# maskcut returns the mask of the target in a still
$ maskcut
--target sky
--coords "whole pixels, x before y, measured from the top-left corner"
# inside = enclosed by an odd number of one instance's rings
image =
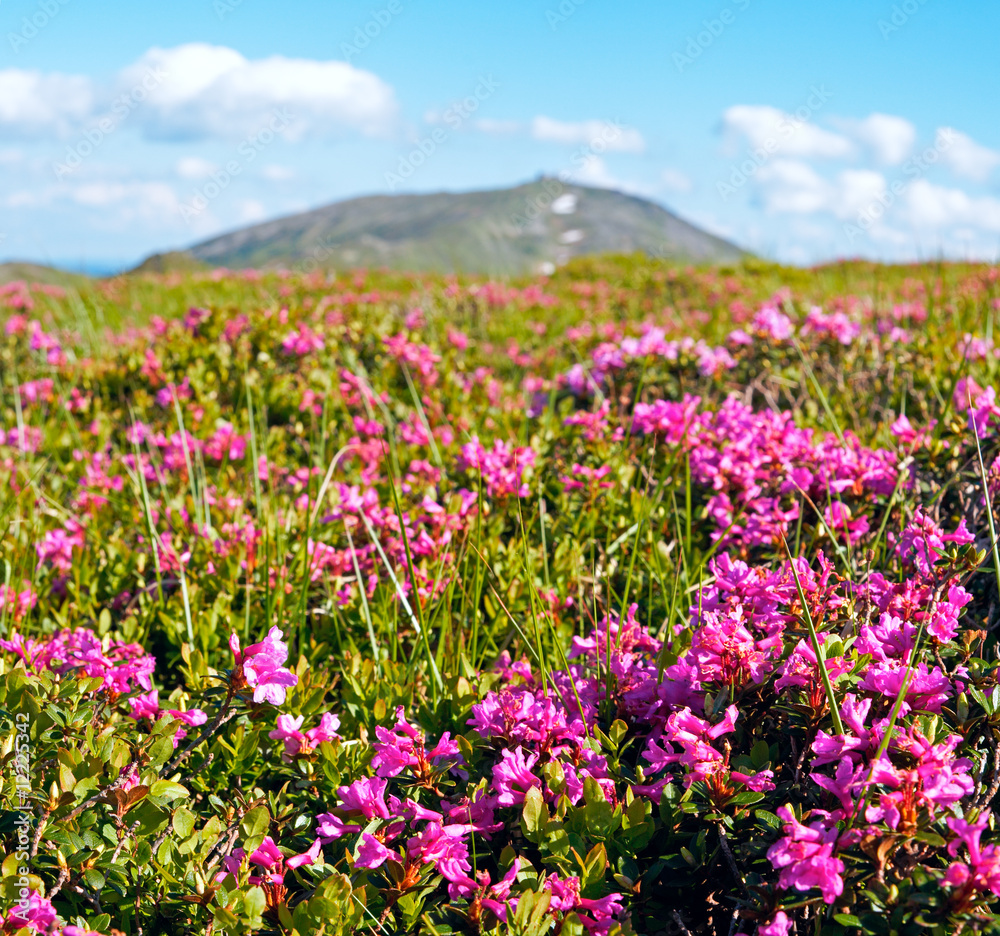
[[[506,187],[546,174],[641,195],[755,253],[787,263],[812,264],[855,255],[895,262],[945,257],[996,259],[1000,253],[1000,131],[995,93],[1000,86],[1000,4],[983,0],[798,0],[478,0],[283,0],[128,0],[0,0],[0,259],[25,259],[103,273],[127,267],[153,252],[181,248],[228,230],[358,195]]]

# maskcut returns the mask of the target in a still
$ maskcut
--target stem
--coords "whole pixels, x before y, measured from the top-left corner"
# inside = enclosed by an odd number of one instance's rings
[[[817,633],[800,579],[786,539],[782,535],[782,543],[788,556],[790,567],[794,578],[814,652],[817,659],[817,665],[820,673],[835,729],[837,734],[842,736],[845,734],[841,717],[828,671],[825,664],[825,655]]]

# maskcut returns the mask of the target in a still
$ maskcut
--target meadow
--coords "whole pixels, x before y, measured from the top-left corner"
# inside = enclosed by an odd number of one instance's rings
[[[1000,562],[993,502],[1000,493],[999,343],[1000,268],[974,264],[838,265],[802,271],[752,261],[726,268],[685,268],[633,256],[577,260],[548,277],[510,281],[369,271],[225,271],[124,276],[72,289],[18,282],[0,286],[0,755],[1,933],[90,934],[670,934],[674,936],[1000,933],[1000,837],[991,808],[1000,791]]]

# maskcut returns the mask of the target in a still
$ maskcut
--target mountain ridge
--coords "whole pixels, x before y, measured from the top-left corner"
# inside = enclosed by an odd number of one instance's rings
[[[703,263],[736,262],[750,255],[741,248],[699,228],[652,201],[609,189],[591,188],[543,176],[532,182],[506,189],[418,194],[367,195],[332,203],[315,209],[251,225],[202,241],[185,250],[152,254],[136,270],[162,270],[201,264],[228,268],[293,266],[306,269],[325,267],[385,267],[402,270],[509,275],[548,271],[580,255],[643,252],[661,258]]]

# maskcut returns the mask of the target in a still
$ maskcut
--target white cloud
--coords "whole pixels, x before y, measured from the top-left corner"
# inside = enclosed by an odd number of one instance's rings
[[[138,219],[149,222],[159,228],[179,220],[179,201],[172,187],[168,183],[153,181],[114,181],[96,180],[72,185],[54,184],[16,192],[6,198],[6,206],[12,208],[50,208],[61,203],[69,203],[85,209],[95,209],[95,223],[104,226],[108,223],[120,225]]]
[[[91,182],[75,186],[69,193],[71,200],[82,206],[104,208],[117,207],[122,217],[129,219],[139,217],[147,219],[158,219],[167,214],[176,214],[179,210],[179,202],[175,192],[168,184],[157,182]]]
[[[252,199],[245,199],[240,203],[239,210],[239,218],[241,223],[253,223],[262,220],[266,217],[266,211],[264,205],[259,201]]]
[[[519,133],[524,129],[524,125],[518,121],[510,120],[501,120],[485,118],[476,121],[475,126],[479,131],[490,134],[499,135],[509,135]]]
[[[887,165],[897,165],[903,162],[910,153],[916,140],[916,130],[913,124],[901,117],[879,113],[873,113],[861,121],[847,124],[847,128],[856,138],[870,149],[878,162]]]
[[[262,176],[269,181],[279,182],[288,181],[294,178],[296,174],[293,169],[283,166],[275,164],[271,164],[264,167],[261,172]]]
[[[153,88],[136,115],[150,136],[163,139],[233,137],[257,132],[275,111],[288,111],[292,118],[288,133],[293,139],[307,134],[336,135],[351,129],[370,136],[387,132],[396,117],[397,106],[392,88],[372,73],[358,69],[345,62],[293,59],[277,56],[250,61],[231,48],[193,43],[170,49],[153,48],[120,75],[121,86],[136,85],[150,71],[166,73],[167,77]]]
[[[0,70],[0,129],[7,135],[22,137],[34,137],[53,134],[64,136],[76,130],[93,111],[95,98],[93,83],[87,77],[11,69]]]
[[[179,176],[186,179],[201,179],[209,177],[213,171],[217,170],[217,164],[199,157],[184,157],[177,162],[176,171]]]
[[[959,225],[982,231],[1000,232],[1000,199],[988,196],[972,197],[962,190],[935,185],[924,179],[918,179],[908,188],[905,198],[906,213],[911,223],[918,228],[945,228]]]
[[[814,124],[770,106],[737,105],[727,109],[722,116],[723,131],[731,137],[737,136],[745,138],[751,149],[763,149],[769,153],[779,152],[787,156],[798,157],[841,158],[850,156],[855,148],[847,137],[821,128]]]
[[[778,159],[762,167],[755,176],[766,208],[769,212],[808,215],[819,213],[829,213],[843,219],[854,217],[873,202],[877,195],[886,189],[886,180],[880,173],[870,170],[844,170],[831,181],[820,176],[810,165],[798,160]]]
[[[4,203],[7,208],[15,208],[34,207],[40,202],[36,193],[28,190],[22,190],[11,194],[6,198]]]
[[[760,188],[765,207],[770,212],[780,213],[809,214],[827,209],[832,199],[833,187],[810,166],[798,160],[776,159],[770,163],[763,165],[754,178]]]
[[[846,170],[838,174],[833,202],[829,208],[835,216],[841,219],[855,218],[887,190],[886,178],[877,171],[862,169],[860,170]]]
[[[531,123],[531,135],[535,140],[573,145],[584,145],[592,147],[596,152],[610,151],[639,153],[645,150],[645,142],[639,131],[611,121],[591,120],[575,123],[562,122],[543,116],[536,116]]]
[[[951,128],[941,128],[937,133],[950,135],[952,140],[950,145],[943,148],[942,159],[956,175],[978,181],[985,181],[1000,162],[1000,153],[978,144],[968,136]]]
[[[233,49],[198,42],[167,49],[153,48],[102,86],[87,77],[13,69],[0,70],[0,132],[17,137],[62,136],[79,131],[106,113],[115,103],[125,101],[132,122],[151,139],[166,140],[222,138],[234,139],[261,131],[276,112],[289,116],[283,134],[293,139],[308,135],[338,136],[350,131],[372,136],[388,133],[396,120],[397,104],[392,88],[372,73],[354,67],[345,62],[293,59],[277,56],[250,61]]]
[[[586,186],[611,189],[634,195],[649,196],[653,194],[649,188],[614,176],[608,168],[604,160],[596,156],[590,156],[583,161],[579,169],[569,175],[573,181]]]
[[[936,185],[923,178],[910,182],[901,189],[890,187],[882,173],[866,169],[844,170],[831,179],[824,178],[804,161],[777,159],[762,167],[753,177],[764,207],[769,213],[798,215],[803,217],[830,216],[856,226],[862,217],[870,219],[865,229],[875,240],[900,246],[911,241],[915,231],[956,239],[959,230],[965,230],[964,240],[969,240],[968,232],[978,232],[979,236],[1000,234],[1000,199],[990,196],[973,196],[960,189]],[[905,234],[898,229],[899,223],[910,226],[911,234]],[[895,221],[898,227],[889,227],[889,220]]]
[[[667,189],[674,192],[683,193],[689,192],[693,186],[693,182],[687,175],[680,171],[672,168],[667,168],[661,173],[661,177]]]

